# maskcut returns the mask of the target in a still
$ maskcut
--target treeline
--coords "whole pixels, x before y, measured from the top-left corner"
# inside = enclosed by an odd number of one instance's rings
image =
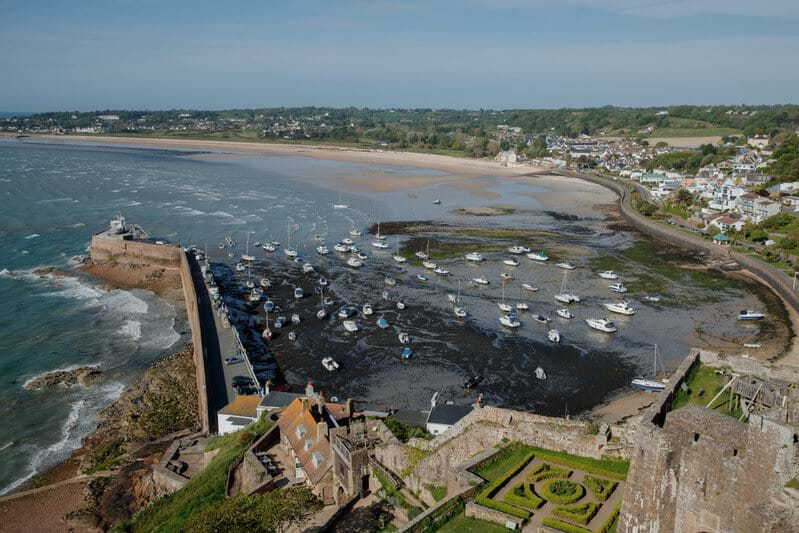
[[[770,163],[766,169],[766,173],[771,175],[772,179],[763,186],[768,187],[778,183],[787,182],[799,181],[799,136],[793,133],[789,133],[775,137],[774,142],[777,147],[773,152],[772,157],[774,161]]]
[[[646,167],[649,172],[655,169],[663,169],[691,173],[695,173],[702,167],[707,165],[720,163],[728,159],[736,154],[736,147],[716,146],[710,144],[706,144],[701,146],[698,150],[692,150],[669,152],[659,155],[648,162]]]

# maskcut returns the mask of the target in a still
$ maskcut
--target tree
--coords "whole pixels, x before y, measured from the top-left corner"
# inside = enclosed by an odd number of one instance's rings
[[[510,149],[510,142],[506,140],[502,140],[500,143],[500,148],[502,151],[506,151]]]
[[[720,233],[721,233],[721,229],[717,226],[715,224],[711,224],[707,229],[707,234],[714,236]]]
[[[688,206],[692,205],[693,201],[693,195],[688,190],[684,188],[680,188],[676,194],[676,199],[677,203],[684,206]]]

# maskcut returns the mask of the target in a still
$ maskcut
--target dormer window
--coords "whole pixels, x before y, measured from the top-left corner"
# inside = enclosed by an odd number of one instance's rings
[[[312,457],[312,461],[315,467],[319,468],[324,461],[324,456],[321,451],[320,453],[319,451],[313,453]]]
[[[302,438],[307,432],[307,431],[304,425],[301,424],[296,427],[296,434],[298,438]]]
[[[306,452],[312,447],[313,443],[313,441],[309,439],[304,441],[304,449]]]

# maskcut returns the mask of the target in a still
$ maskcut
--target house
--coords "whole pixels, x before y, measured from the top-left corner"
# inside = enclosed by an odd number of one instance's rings
[[[473,411],[473,406],[460,406],[449,403],[439,405],[437,402],[438,393],[435,393],[431,400],[431,409],[426,421],[426,428],[429,433],[433,435],[440,435],[446,431],[467,415]]]
[[[739,231],[743,228],[744,221],[740,219],[737,219],[727,215],[718,215],[707,220],[705,228],[706,230],[712,226],[716,226],[723,233],[732,230]]]
[[[259,418],[264,412],[273,412],[285,408],[296,399],[302,397],[302,394],[272,390],[270,381],[265,382],[265,394],[257,408],[257,414]]]
[[[223,435],[238,431],[258,420],[258,407],[262,398],[258,395],[239,395],[217,412],[218,434]]]
[[[769,143],[769,136],[755,136],[747,138],[747,144],[754,148],[765,148]]]
[[[755,223],[761,222],[772,216],[773,216],[779,213],[781,209],[781,204],[767,199],[761,199],[755,203],[754,210],[752,218]]]

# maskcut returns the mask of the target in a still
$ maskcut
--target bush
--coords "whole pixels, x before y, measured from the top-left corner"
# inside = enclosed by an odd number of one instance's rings
[[[531,481],[536,482],[552,478],[568,478],[572,473],[570,470],[557,467],[544,463],[543,463],[528,474],[528,479]]]
[[[542,522],[542,525],[554,529],[568,533],[593,533],[592,531],[554,518],[550,517],[545,517]]]
[[[603,523],[596,531],[596,533],[607,533],[611,531],[615,532],[617,523],[618,517],[620,513],[622,502],[619,502],[615,507],[611,514],[606,519]]]
[[[629,462],[625,461],[609,459],[596,459],[572,455],[567,453],[535,447],[529,447],[539,459],[561,464],[575,469],[579,469],[596,474],[620,480],[625,480],[629,469]]]
[[[424,485],[428,490],[435,501],[438,502],[445,498],[448,493],[448,488],[446,484],[442,486],[438,486],[433,484]]]
[[[541,487],[541,496],[549,501],[560,504],[569,504],[580,500],[585,494],[585,490],[580,484],[564,479],[547,480]]]
[[[384,420],[386,426],[397,439],[404,443],[408,442],[412,438],[418,438],[429,439],[432,437],[423,429],[415,426],[411,426],[398,421],[391,417],[389,417]]]
[[[553,514],[573,521],[584,525],[588,523],[598,511],[601,506],[601,504],[594,502],[588,502],[584,503],[567,506],[557,507],[553,510]]]
[[[544,502],[544,500],[534,493],[534,489],[530,483],[525,483],[523,482],[518,485],[504,497],[504,502],[521,507],[534,510],[539,508]]]
[[[530,517],[530,512],[499,501],[492,499],[495,493],[532,460],[534,456],[533,452],[528,452],[521,461],[517,462],[514,466],[508,469],[505,473],[489,483],[478,495],[475,499],[477,503],[485,506],[526,520]]]
[[[617,482],[610,480],[589,476],[585,476],[583,483],[586,487],[592,491],[597,500],[606,501],[616,487]]]

